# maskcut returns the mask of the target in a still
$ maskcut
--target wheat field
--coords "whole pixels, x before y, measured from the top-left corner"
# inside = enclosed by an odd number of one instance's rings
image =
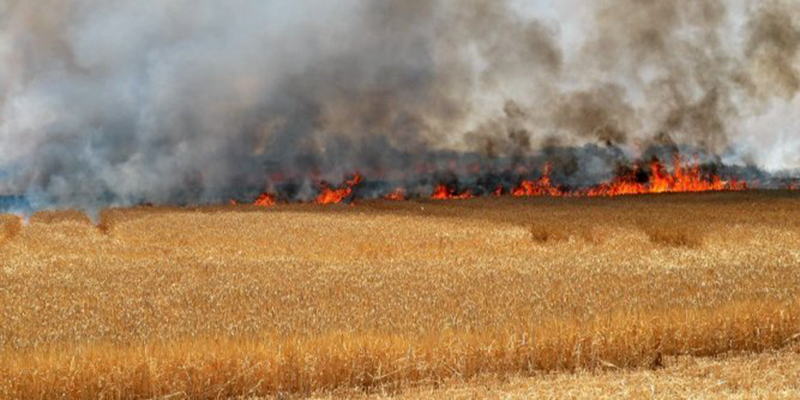
[[[570,198],[487,198],[448,201],[366,202],[353,206],[280,205],[275,207],[134,208],[105,210],[95,223],[79,212],[39,212],[26,223],[13,216],[0,216],[0,398],[170,398],[410,396],[437,397],[426,388],[482,382],[519,382],[544,374],[537,385],[626,378],[667,371],[678,363],[736,354],[780,354],[791,368],[800,368],[795,347],[800,335],[800,196],[790,192],[750,192],[646,196],[608,199]],[[470,393],[479,398],[495,393],[456,387],[441,397]],[[508,390],[524,394],[525,384],[513,384]]]
[[[355,392],[350,395],[354,398],[367,400],[444,399],[582,399],[591,400],[648,399],[800,399],[800,346],[795,344],[778,351],[769,351],[753,354],[731,354],[714,357],[697,357],[685,356],[670,358],[669,365],[659,369],[622,370],[610,368],[599,370],[583,370],[572,373],[543,373],[530,376],[512,376],[508,377],[486,376],[466,382],[453,381],[434,387],[413,387],[401,393],[376,393],[367,395]],[[335,397],[328,395],[317,399],[331,399]]]

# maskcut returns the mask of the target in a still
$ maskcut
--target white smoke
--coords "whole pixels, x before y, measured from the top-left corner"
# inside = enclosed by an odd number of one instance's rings
[[[326,0],[291,2],[276,0],[0,0],[0,194],[26,194],[38,207],[75,205],[88,206],[141,202],[220,201],[244,187],[267,186],[271,173],[288,173],[300,178],[336,179],[353,170],[407,170],[432,150],[484,151],[489,145],[507,157],[519,151],[532,152],[554,140],[564,145],[604,142],[625,148],[630,155],[639,153],[660,132],[678,142],[708,148],[733,163],[752,163],[775,170],[799,168],[800,130],[797,111],[799,20],[792,2],[726,2],[719,0],[660,2],[570,0],[563,2],[483,0],[404,1]]]

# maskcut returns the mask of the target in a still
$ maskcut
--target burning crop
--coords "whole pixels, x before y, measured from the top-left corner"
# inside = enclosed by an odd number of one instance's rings
[[[60,2],[55,11],[47,1],[0,1],[0,197],[21,196],[40,209],[80,208],[95,213],[108,206],[221,204],[231,199],[252,205],[264,189],[279,202],[333,204],[390,197],[397,187],[403,188],[403,199],[459,199],[484,196],[563,197],[738,190],[758,181],[770,187],[770,174],[797,171],[799,141],[796,113],[800,90],[798,1],[782,0],[738,3],[719,0],[689,1],[580,0],[576,3],[498,0],[471,0],[307,2],[257,2],[236,0],[221,13],[215,0],[199,0],[190,6],[121,0],[91,8],[78,1]],[[671,153],[701,153],[704,164],[724,165],[721,171],[648,165],[653,154],[669,165]],[[337,181],[353,171],[363,175],[363,183]],[[275,203],[260,197],[261,207]],[[645,165],[628,162],[641,156]]]
[[[688,166],[682,165],[680,157],[676,155],[674,159],[673,173],[667,173],[663,165],[657,160],[650,164],[651,171],[645,182],[641,182],[638,178],[640,172],[636,169],[631,173],[616,177],[612,182],[599,185],[589,189],[584,193],[588,196],[610,196],[669,193],[704,192],[717,191],[739,191],[748,189],[747,183],[739,181],[735,178],[724,182],[719,175],[712,175],[708,177],[702,177],[698,163]]]
[[[360,184],[363,178],[359,173],[354,173],[352,178],[348,179],[345,183],[343,187],[337,189],[329,187],[327,183],[321,184],[321,190],[315,201],[318,204],[336,204],[341,203],[350,197],[353,192],[353,188]]]
[[[514,174],[504,173],[505,179],[484,179],[480,168],[472,165],[447,180],[433,184],[429,198],[435,200],[458,200],[483,196],[544,197],[611,197],[649,194],[741,191],[749,189],[749,182],[732,177],[725,178],[713,172],[703,172],[697,157],[685,163],[677,153],[673,158],[671,169],[655,158],[647,164],[637,163],[624,167],[609,181],[586,187],[570,187],[558,184],[553,177],[553,165],[549,162],[544,163],[539,177],[533,178],[522,169]],[[365,195],[365,199],[378,198],[393,201],[402,201],[425,197],[424,193],[415,192],[411,187],[417,188],[425,185],[414,184],[410,187],[398,186],[393,189],[381,189],[391,184],[378,179],[370,179],[359,173],[354,173],[338,186],[325,182],[318,183],[319,190],[312,202],[318,204],[335,204],[358,200]],[[252,203],[259,206],[272,206],[276,204],[277,194],[264,192]],[[367,184],[374,184],[377,188],[366,189]],[[458,175],[465,176],[462,180],[451,178]]]
[[[434,189],[430,199],[439,200],[466,199],[474,197],[469,190],[460,192],[455,188],[449,186],[445,184],[438,184]]]
[[[565,371],[664,367],[675,358],[777,349],[800,338],[800,217],[797,188],[800,163],[800,0],[649,0],[360,0],[334,1],[180,0],[0,0],[0,398],[290,398],[352,390],[382,394],[414,385]]]
[[[259,195],[259,197],[254,201],[254,205],[258,206],[267,207],[273,206],[277,203],[274,195],[273,195],[269,193],[263,193]]]
[[[525,179],[516,187],[511,192],[512,195],[516,197],[545,196],[559,197],[565,194],[562,190],[553,186],[550,177],[552,169],[549,163],[545,165],[542,177],[536,181],[532,181]]]

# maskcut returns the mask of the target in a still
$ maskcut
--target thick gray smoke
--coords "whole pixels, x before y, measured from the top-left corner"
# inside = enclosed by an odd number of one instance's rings
[[[245,197],[282,182],[297,182],[292,196],[309,198],[320,180],[338,181],[352,170],[385,180],[405,180],[423,165],[446,169],[445,161],[476,154],[482,164],[496,159],[513,164],[524,158],[559,153],[556,148],[588,146],[608,149],[612,157],[598,157],[595,150],[577,152],[588,157],[570,165],[594,178],[611,172],[618,157],[637,158],[659,145],[700,149],[720,161],[780,169],[800,168],[800,56],[800,8],[796,1],[656,0],[569,0],[550,7],[539,1],[470,0],[319,0],[296,2],[273,0],[0,0],[0,195],[26,195],[36,206],[95,206],[144,202],[216,202],[234,196]]]

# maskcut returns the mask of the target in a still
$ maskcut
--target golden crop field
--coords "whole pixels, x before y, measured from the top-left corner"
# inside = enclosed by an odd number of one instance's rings
[[[576,399],[599,400],[637,399],[800,399],[800,347],[796,344],[784,349],[753,354],[734,354],[717,357],[698,357],[684,356],[671,359],[664,368],[630,370],[607,368],[603,370],[582,370],[575,373],[544,373],[532,376],[492,377],[482,377],[466,382],[449,382],[438,387],[415,387],[398,394],[381,393],[366,395],[354,393],[352,397],[368,400],[391,399],[395,400],[430,399],[434,400],[447,399]],[[328,396],[319,399],[334,397]]]
[[[201,398],[309,396],[501,397],[480,382],[508,382],[498,388],[526,397],[533,388],[577,388],[621,388],[597,382],[648,382],[646,377],[731,354],[790,360],[771,364],[799,376],[800,302],[800,195],[788,191],[643,196],[622,198],[487,198],[448,201],[366,202],[353,206],[281,205],[274,207],[135,208],[103,211],[97,225],[78,212],[37,213],[24,225],[14,216],[0,216],[0,398]],[[452,383],[444,392],[427,392]],[[585,392],[586,397],[600,397],[598,392]],[[771,380],[769,390],[781,388]]]

